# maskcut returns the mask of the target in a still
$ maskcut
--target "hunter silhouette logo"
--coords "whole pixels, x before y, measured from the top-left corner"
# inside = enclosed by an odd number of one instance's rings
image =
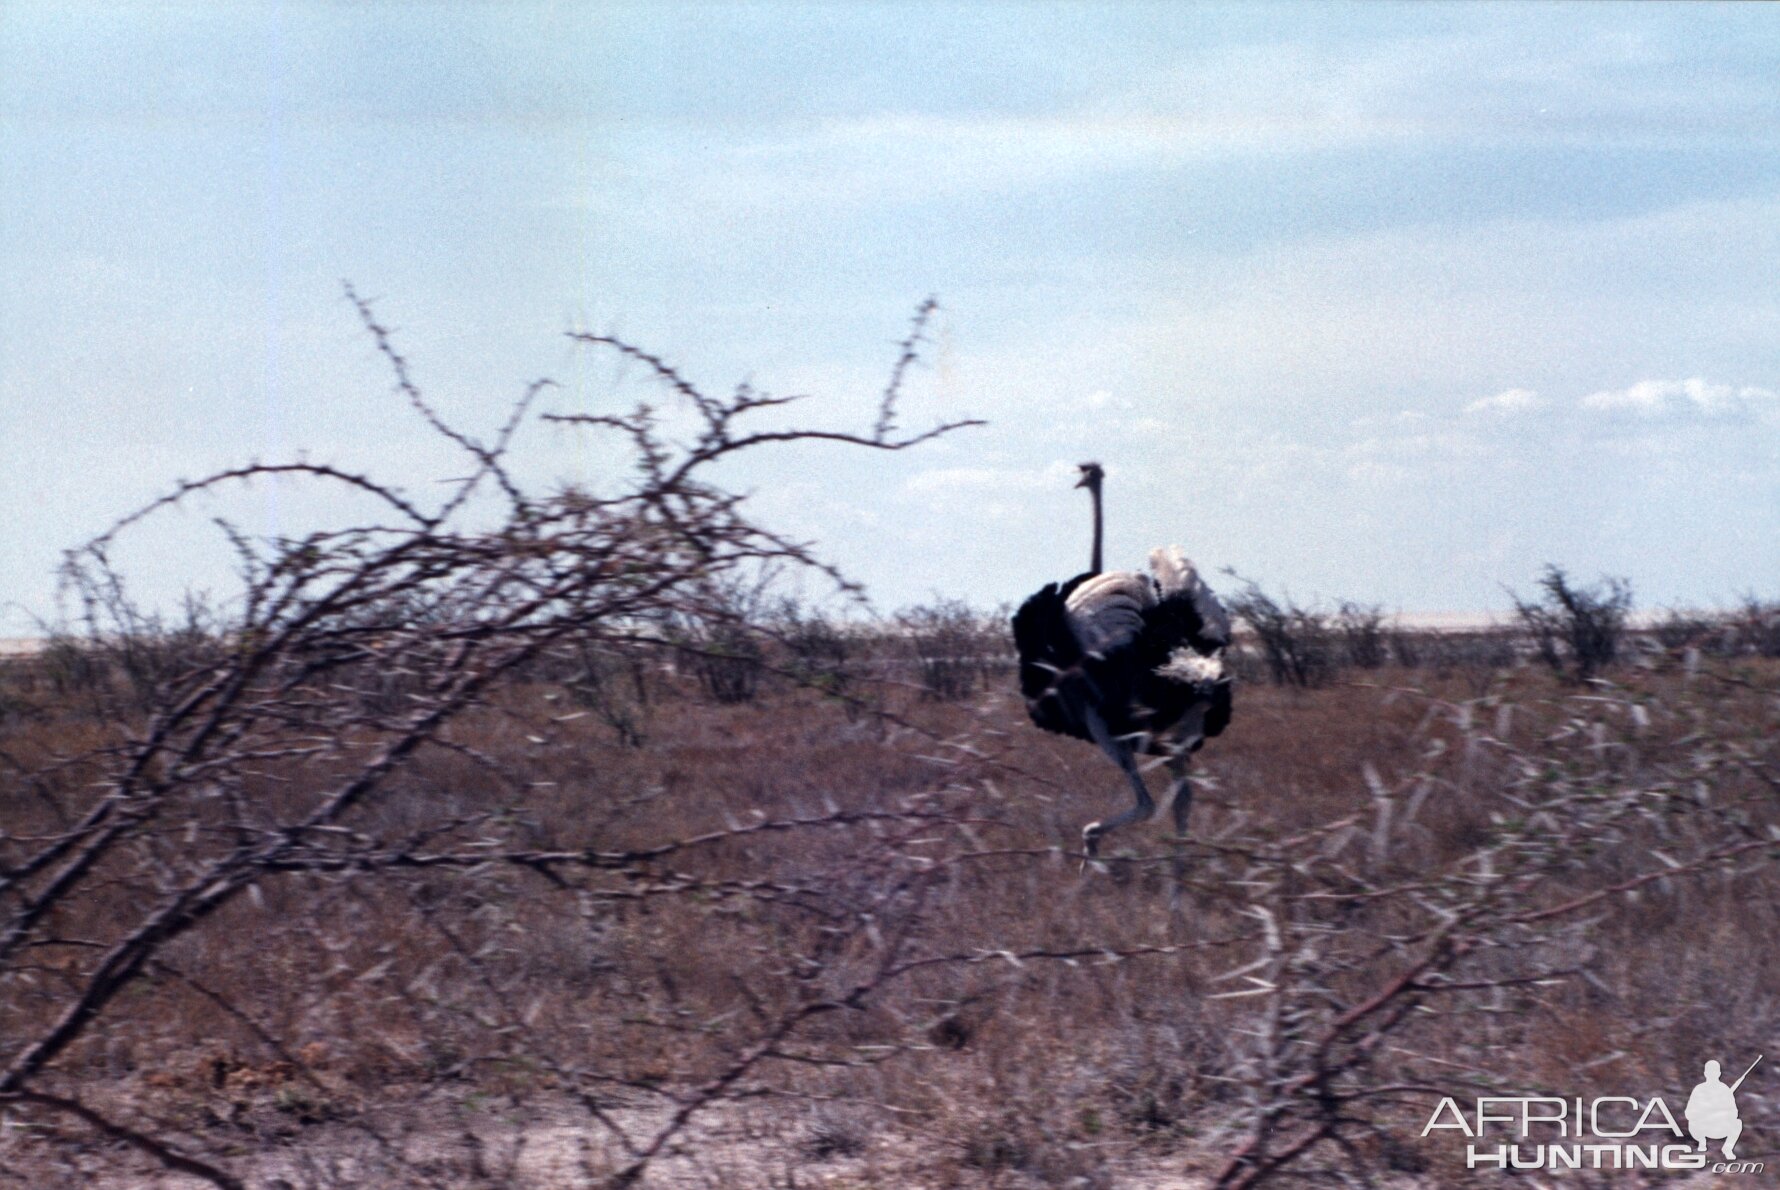
[[[1694,1087],[1683,1112],[1685,1131],[1663,1098],[1616,1095],[1566,1099],[1553,1096],[1480,1096],[1469,1114],[1451,1098],[1442,1098],[1420,1134],[1425,1137],[1440,1130],[1456,1130],[1466,1136],[1465,1161],[1468,1169],[1638,1169],[1697,1170],[1731,1174],[1763,1172],[1763,1162],[1738,1160],[1734,1147],[1744,1132],[1735,1094],[1763,1059],[1759,1055],[1735,1082],[1725,1085],[1718,1060],[1704,1063],[1704,1079]],[[1723,1160],[1711,1161],[1706,1152],[1710,1141],[1722,1141]]]
[[[1720,1064],[1713,1059],[1704,1065],[1705,1080],[1695,1087],[1688,1101],[1685,1112],[1689,1133],[1697,1142],[1700,1152],[1706,1150],[1708,1139],[1723,1139],[1722,1154],[1728,1160],[1736,1160],[1734,1145],[1742,1130],[1735,1099],[1735,1092],[1763,1058],[1759,1055],[1741,1077],[1727,1088],[1720,1080]]]

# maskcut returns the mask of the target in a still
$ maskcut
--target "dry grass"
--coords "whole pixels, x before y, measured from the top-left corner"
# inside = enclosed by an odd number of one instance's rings
[[[1471,944],[1400,994],[1409,1010],[1386,1028],[1329,1043],[1354,1060],[1332,1072],[1354,1119],[1269,1176],[1339,1167],[1458,1184],[1455,1154],[1416,1135],[1438,1096],[1486,1085],[1558,1094],[1679,1092],[1704,1054],[1758,1052],[1775,1034],[1780,951],[1772,848],[1780,671],[1758,661],[1711,677],[1659,662],[1580,689],[1523,666],[1479,683],[1388,669],[1321,690],[1244,686],[1234,726],[1205,751],[1182,903],[1174,910],[1162,831],[1133,834],[1103,872],[1076,873],[1079,824],[1120,803],[1117,774],[1090,748],[1035,732],[1009,693],[949,705],[892,687],[876,720],[808,690],[776,687],[754,703],[711,705],[689,683],[656,676],[649,741],[629,747],[594,715],[576,717],[557,682],[522,681],[458,722],[347,822],[364,855],[406,854],[403,862],[272,873],[159,955],[56,1062],[48,1086],[190,1152],[250,1171],[277,1167],[295,1184],[500,1184],[532,1168],[511,1146],[531,1125],[577,1142],[573,1178],[620,1178],[687,1104],[692,1117],[639,1167],[666,1182],[775,1185],[840,1169],[863,1185],[1117,1185],[1156,1167],[1241,1185],[1230,1159],[1263,1132],[1289,1137],[1317,1127],[1314,1103],[1261,1122],[1331,1025],[1430,951],[1429,906],[1463,915]],[[154,873],[221,824],[197,809],[64,903],[0,985],[8,1039],[46,1028]],[[89,805],[104,743],[127,729],[55,708],[14,672],[14,701],[40,700],[7,728],[1,824],[10,840],[51,834]],[[1,1142],[6,1167],[53,1186],[154,1165],[74,1120],[16,1104]],[[269,761],[248,796],[267,824],[287,820],[349,763]],[[1745,1119],[1764,1118],[1772,1098],[1744,1091]],[[1502,887],[1485,897],[1476,878],[1485,855]],[[1372,1094],[1395,1079],[1430,1091]],[[1635,883],[1569,911],[1565,902]]]

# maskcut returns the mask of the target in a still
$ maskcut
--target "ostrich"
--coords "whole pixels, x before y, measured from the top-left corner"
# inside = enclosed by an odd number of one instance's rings
[[[1226,612],[1177,545],[1151,550],[1150,573],[1102,570],[1102,466],[1084,462],[1076,488],[1087,487],[1094,507],[1090,570],[1063,583],[1050,583],[1025,601],[1011,621],[1020,664],[1021,688],[1034,723],[1046,730],[1093,742],[1123,770],[1136,797],[1134,807],[1108,820],[1091,822],[1082,829],[1084,851],[1091,859],[1111,831],[1151,818],[1157,810],[1134,759],[1139,754],[1164,756],[1172,779],[1172,813],[1177,836],[1184,835],[1193,795],[1186,775],[1189,755],[1226,727],[1232,712],[1231,681],[1222,659],[1231,634]]]

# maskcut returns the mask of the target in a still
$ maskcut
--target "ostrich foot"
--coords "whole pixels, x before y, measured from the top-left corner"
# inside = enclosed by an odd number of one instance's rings
[[[1084,855],[1080,870],[1084,874],[1092,863],[1097,868],[1101,866],[1095,862],[1098,853],[1100,842],[1106,831],[1098,820],[1088,824],[1082,828],[1082,844]]]

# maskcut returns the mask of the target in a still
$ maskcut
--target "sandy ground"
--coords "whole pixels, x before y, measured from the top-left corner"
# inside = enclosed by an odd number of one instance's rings
[[[255,1190],[303,1190],[326,1187],[492,1184],[524,1190],[598,1186],[622,1163],[607,1134],[571,1104],[543,1110],[528,1106],[522,1119],[507,1107],[492,1104],[464,1113],[444,1106],[422,1113],[401,1130],[386,1129],[378,1136],[346,1123],[316,1125],[287,1140],[238,1154],[228,1166]],[[813,1113],[801,1108],[762,1109],[759,1105],[714,1110],[673,1149],[652,1162],[640,1186],[671,1190],[882,1190],[956,1184],[935,1167],[957,1166],[955,1157],[925,1150],[917,1138],[862,1128],[855,1132],[822,1127]],[[1215,1159],[1133,1154],[1127,1139],[1102,1168],[1109,1181],[1085,1181],[1081,1184],[1147,1190],[1198,1190],[1211,1184],[1205,1170]],[[22,1185],[53,1187],[78,1185],[96,1190],[200,1190],[210,1183],[188,1175],[143,1171],[134,1175],[115,1172],[127,1160],[121,1151],[93,1152],[81,1171],[32,1173]],[[1045,1184],[1013,1170],[968,1169],[965,1183],[1014,1187]],[[621,1125],[641,1131],[656,1122],[648,1111],[617,1112]],[[839,1152],[817,1142],[840,1137]],[[0,1167],[0,1185],[10,1185],[7,1171]]]

